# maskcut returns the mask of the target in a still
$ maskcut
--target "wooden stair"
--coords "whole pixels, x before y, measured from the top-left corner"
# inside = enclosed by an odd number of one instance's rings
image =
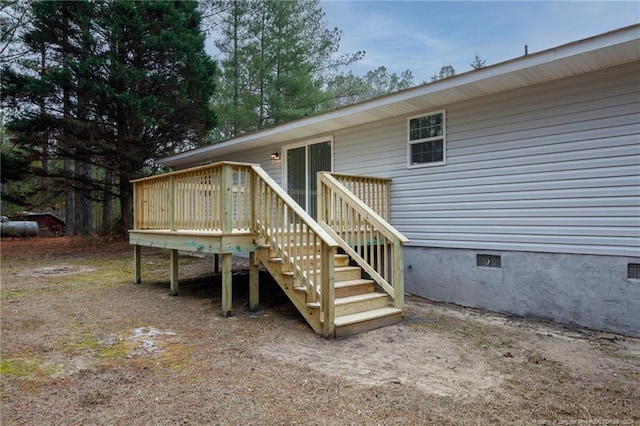
[[[393,324],[402,321],[403,310],[392,307],[388,294],[376,290],[375,281],[362,278],[362,269],[358,266],[350,266],[350,257],[345,254],[336,254],[334,265],[335,310],[334,329],[334,336],[346,336]],[[257,259],[273,277],[315,331],[321,334],[323,326],[323,316],[320,303],[301,286],[294,277],[294,273],[286,269],[281,258],[275,256],[272,250],[266,245],[258,245]],[[296,260],[314,266],[319,259],[319,255],[314,254],[307,256],[302,256]]]

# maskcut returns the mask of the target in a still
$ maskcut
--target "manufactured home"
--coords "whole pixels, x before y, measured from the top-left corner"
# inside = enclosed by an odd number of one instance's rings
[[[162,159],[160,163],[173,168],[176,172],[135,181],[135,228],[130,234],[139,271],[139,245],[168,247],[172,254],[172,287],[177,291],[177,250],[196,250],[222,254],[223,274],[230,266],[230,253],[249,252],[253,271],[251,305],[257,306],[258,295],[256,269],[260,264],[273,274],[314,329],[328,336],[353,333],[401,320],[404,292],[433,300],[521,316],[542,318],[640,337],[640,25],[634,25],[441,80]],[[223,285],[223,314],[230,309],[230,281]],[[367,290],[354,290],[358,283]]]

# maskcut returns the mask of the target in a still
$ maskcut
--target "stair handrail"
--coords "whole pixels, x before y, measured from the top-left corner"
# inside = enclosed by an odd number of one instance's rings
[[[251,165],[256,178],[252,186],[253,201],[252,206],[252,222],[254,226],[254,230],[259,236],[267,241],[271,249],[280,257],[283,264],[305,288],[312,300],[320,303],[320,307],[323,317],[323,334],[327,337],[334,335],[335,309],[334,264],[338,242],[316,221],[276,182],[258,165]],[[313,245],[319,242],[321,246],[320,252],[319,275],[316,267],[308,258],[311,253],[309,248],[310,244],[309,238],[313,240]],[[297,248],[298,238],[305,239],[296,234],[296,230],[302,232],[303,229],[311,234],[306,236],[307,248]],[[286,208],[271,205],[267,195],[270,190],[283,204]],[[268,223],[274,208],[278,210],[276,215],[282,223]],[[267,188],[259,188],[260,182],[264,184]],[[306,252],[307,258],[302,257]]]
[[[366,175],[331,172],[331,175],[346,188],[388,222],[390,219],[390,190],[391,178],[388,178]]]
[[[392,297],[396,308],[402,309],[404,304],[404,272],[403,247],[409,240],[328,172],[318,172],[318,222],[338,243],[343,250],[379,285]],[[359,231],[353,227],[361,227],[360,222],[365,223],[365,236],[360,235]],[[337,215],[338,204],[340,204],[340,214],[343,215],[346,206],[346,219]],[[369,245],[369,251],[363,246]],[[371,239],[367,241],[367,233]],[[380,239],[384,240],[381,245]]]

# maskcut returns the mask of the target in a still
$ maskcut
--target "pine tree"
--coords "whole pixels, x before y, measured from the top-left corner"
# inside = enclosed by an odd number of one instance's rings
[[[23,45],[19,42],[23,28],[27,25],[30,19],[30,14],[31,0],[0,0],[0,28],[3,28],[0,32],[0,63],[7,63],[21,59],[27,53]]]
[[[414,84],[414,78],[412,72],[407,69],[399,74],[388,72],[385,66],[381,66],[376,69],[369,71],[363,76],[357,76],[352,73],[339,75],[332,80],[327,87],[327,91],[332,94],[332,98],[327,104],[326,109],[331,109],[363,101],[372,98],[412,87]]]
[[[216,27],[220,34],[220,38],[215,41],[215,46],[220,52],[221,57],[220,61],[221,71],[217,76],[217,88],[214,98],[214,105],[219,117],[218,126],[214,129],[215,139],[223,140],[234,136],[243,133],[243,129],[254,129],[256,120],[254,111],[247,107],[247,101],[251,104],[248,87],[249,81],[247,64],[249,60],[246,47],[251,36],[248,29],[249,9],[250,4],[246,1],[230,1],[222,0],[209,4],[209,12],[218,19]]]
[[[108,48],[104,55],[107,72],[97,93],[106,93],[107,97],[100,102],[101,114],[111,118],[109,130],[113,136],[99,149],[114,173],[117,184],[124,229],[131,229],[131,192],[130,179],[141,176],[151,160],[172,154],[180,150],[200,144],[207,133],[215,124],[215,117],[209,105],[214,89],[215,65],[204,52],[204,36],[200,29],[200,16],[195,2],[141,2],[117,1],[109,4],[108,13],[102,14],[100,27],[108,29],[105,39]]]
[[[452,65],[447,65],[442,67],[441,68],[439,72],[439,73],[431,77],[431,82],[433,82],[454,76],[456,75],[456,72]]]
[[[65,186],[81,189],[79,223],[86,225],[89,219],[87,206],[90,200],[107,200],[109,194],[120,199],[122,233],[132,227],[132,199],[130,180],[153,171],[152,160],[201,143],[215,123],[215,116],[209,104],[214,88],[215,63],[204,53],[204,35],[200,29],[200,17],[196,2],[112,1],[75,2],[53,1],[34,3],[32,11],[36,19],[24,39],[34,55],[44,45],[47,51],[47,70],[40,74],[34,73],[28,65],[20,69],[5,67],[2,78],[2,102],[15,108],[15,113],[8,124],[8,130],[20,145],[42,155],[42,139],[30,136],[41,129],[47,130],[49,144],[47,152],[56,158],[57,167],[41,172],[52,178],[65,179]]]
[[[480,69],[485,67],[486,65],[486,60],[481,58],[478,54],[475,54],[473,62],[469,65],[475,70]]]
[[[216,45],[220,52],[220,63],[223,70],[219,81],[220,89],[216,97],[215,105],[220,114],[221,125],[214,134],[215,139],[222,140],[283,123],[319,111],[327,101],[329,95],[324,90],[326,84],[341,68],[362,58],[362,51],[333,58],[339,47],[341,32],[336,28],[328,29],[318,0],[304,1],[243,1],[239,0],[224,8],[224,3],[216,2],[209,5],[210,9],[217,7],[215,16],[222,16],[222,23],[219,27]]]

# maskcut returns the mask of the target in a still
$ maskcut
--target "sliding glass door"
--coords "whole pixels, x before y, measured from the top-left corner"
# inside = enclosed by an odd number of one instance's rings
[[[317,142],[286,148],[286,163],[287,191],[291,197],[307,211],[312,217],[316,218],[317,208],[317,172],[322,171],[332,171],[332,143],[330,139],[325,141]]]

